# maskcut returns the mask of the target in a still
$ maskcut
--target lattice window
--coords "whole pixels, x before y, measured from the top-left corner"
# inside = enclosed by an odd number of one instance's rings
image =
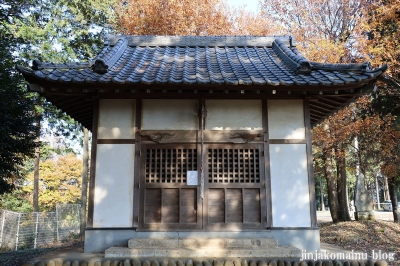
[[[146,183],[186,183],[187,171],[193,171],[197,170],[197,149],[171,148],[166,148],[164,149],[147,149],[146,156],[146,167],[145,171],[146,177]]]
[[[259,149],[255,148],[250,149],[237,149],[231,148],[227,149],[221,148],[215,149],[208,149],[208,175],[209,183],[260,183]]]

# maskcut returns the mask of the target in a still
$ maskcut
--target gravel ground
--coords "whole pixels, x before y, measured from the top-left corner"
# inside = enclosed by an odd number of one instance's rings
[[[389,221],[393,222],[393,213],[391,212],[378,211],[374,211],[375,219],[378,220]],[[317,223],[332,222],[331,216],[329,211],[317,211]],[[353,213],[349,214],[351,215],[352,220],[356,220],[354,219],[354,215]]]
[[[43,248],[23,250],[7,252],[0,252],[0,265],[14,266],[18,266],[21,262],[30,260],[51,252],[64,251],[68,253],[70,249],[77,253],[81,248],[82,244],[79,242],[69,242],[71,243],[66,243],[62,246]],[[326,223],[332,221],[329,211],[317,211],[317,223]],[[393,214],[390,212],[376,211],[375,216],[377,220],[389,221],[393,221]],[[353,221],[354,219],[353,215],[352,217]],[[331,244],[337,244],[336,242]]]
[[[46,254],[50,252],[53,252],[57,250],[61,250],[68,249],[76,245],[81,242],[69,242],[71,243],[66,243],[61,246],[50,247],[44,248],[30,249],[14,251],[2,252],[0,252],[0,265],[3,266],[18,266],[23,262],[28,261],[39,256]]]

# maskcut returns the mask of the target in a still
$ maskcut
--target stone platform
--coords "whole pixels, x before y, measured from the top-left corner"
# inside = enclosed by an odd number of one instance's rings
[[[196,239],[192,238],[180,239],[176,238],[150,239],[135,238],[128,241],[128,247],[111,247],[105,251],[105,258],[159,258],[163,257],[174,258],[288,258],[299,259],[301,255],[301,250],[291,246],[278,246],[277,240],[273,239],[235,239],[231,238],[209,239]]]

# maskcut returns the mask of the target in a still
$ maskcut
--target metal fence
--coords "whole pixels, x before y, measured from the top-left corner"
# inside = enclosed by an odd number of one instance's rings
[[[45,212],[19,213],[6,210],[3,210],[0,215],[0,249],[5,250],[16,250],[21,249],[36,248],[56,243],[67,241],[72,237],[80,235],[80,204],[66,204],[64,205],[56,205],[56,212]]]

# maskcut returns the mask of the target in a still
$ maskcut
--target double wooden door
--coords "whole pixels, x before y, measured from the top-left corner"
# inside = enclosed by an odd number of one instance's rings
[[[262,144],[207,144],[202,149],[199,145],[179,144],[147,144],[142,146],[140,184],[140,201],[139,228],[145,230],[228,230],[261,229],[265,227],[266,223],[265,176]],[[201,181],[201,171],[203,171],[204,182]],[[201,150],[203,150],[203,161],[202,157]]]

